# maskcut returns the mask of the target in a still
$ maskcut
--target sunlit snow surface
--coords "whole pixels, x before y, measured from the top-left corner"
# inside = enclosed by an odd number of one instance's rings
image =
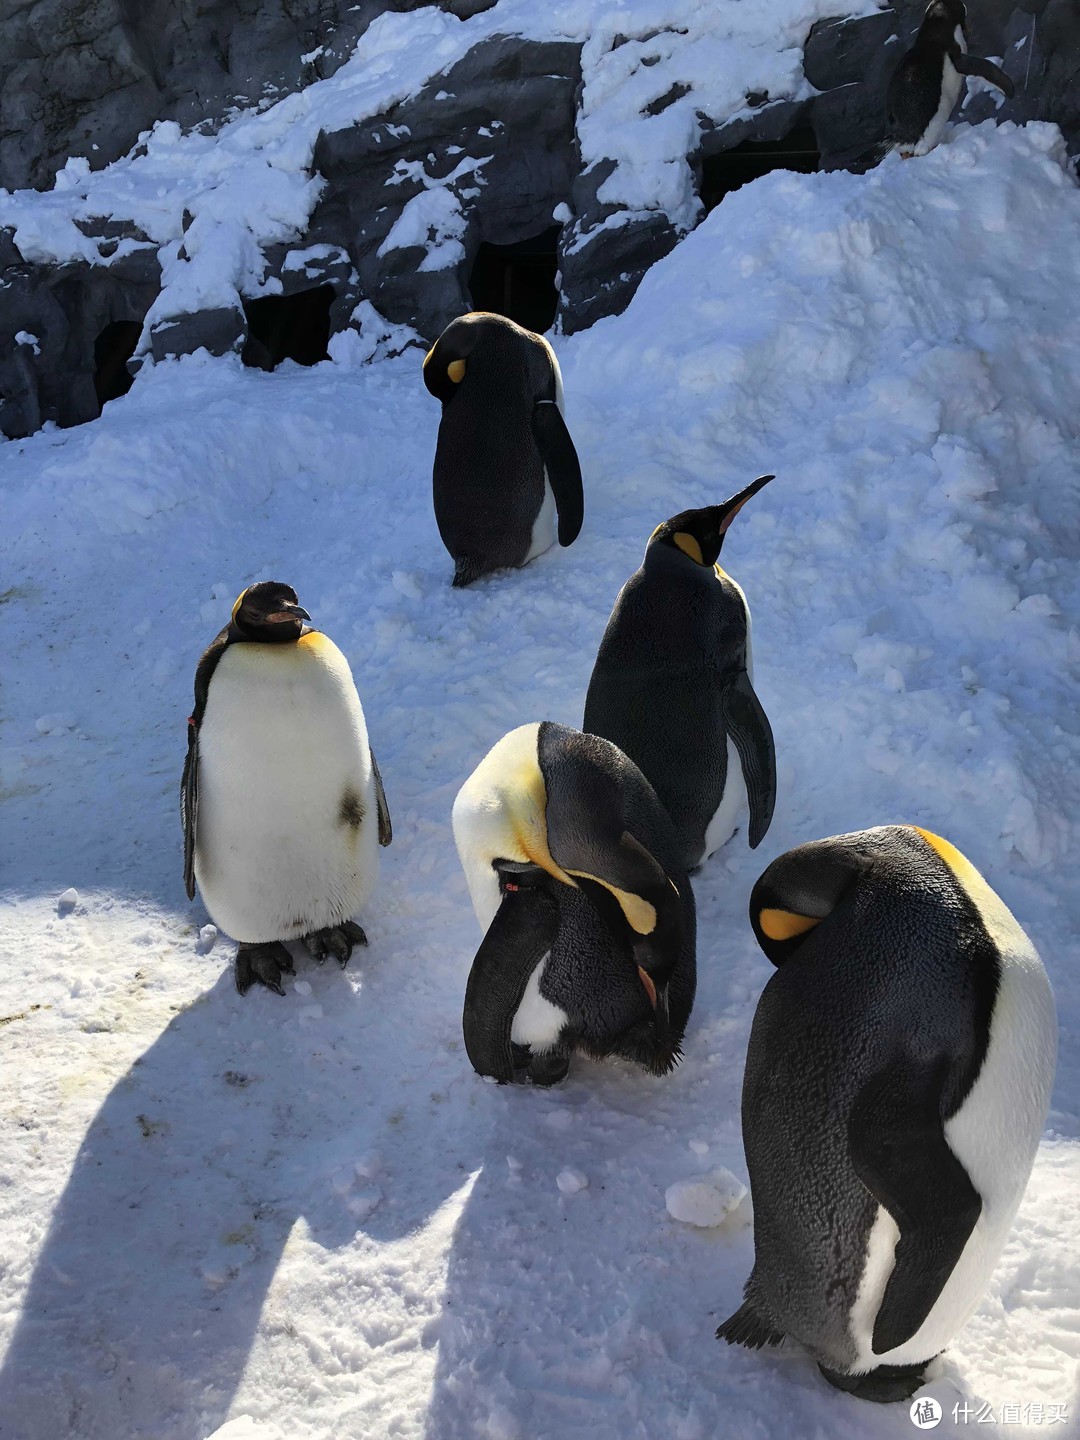
[[[771,858],[801,840],[900,819],[946,834],[981,868],[1037,942],[1055,986],[1063,1029],[1056,1095],[1029,1192],[986,1299],[944,1358],[930,1392],[952,1404],[1079,1406],[1080,1312],[1076,777],[1080,362],[1080,198],[1054,128],[960,128],[925,160],[888,162],[869,176],[774,174],[734,194],[647,277],[629,311],[557,346],[587,490],[585,526],[576,546],[458,592],[431,513],[430,470],[439,410],[420,382],[421,350],[360,366],[366,343],[338,344],[340,362],[267,374],[200,357],[156,367],[91,425],[0,446],[4,522],[3,931],[0,1144],[0,1435],[5,1440],[202,1440],[224,1424],[259,1440],[575,1440],[773,1440],[910,1436],[907,1406],[875,1407],[829,1390],[798,1346],[754,1354],[717,1344],[714,1327],[736,1308],[753,1259],[749,1204],[712,1229],[680,1223],[666,1211],[668,1187],[724,1168],[745,1181],[737,1102],[753,1005],[771,972],[745,920],[750,885]],[[454,793],[488,747],[512,726],[543,717],[578,725],[591,664],[613,599],[660,519],[727,496],[766,469],[778,479],[737,518],[722,555],[754,609],[756,684],[776,734],[780,787],[773,829],[753,855],[741,831],[697,876],[700,988],[682,1067],[668,1080],[582,1060],[554,1092],[483,1085],[467,1066],[459,1026],[465,979],[479,938],[449,830]],[[245,583],[282,578],[351,659],[393,811],[395,839],[364,922],[372,943],[344,971],[301,961],[287,996],[233,990],[230,945],[183,896],[177,794],[195,662]],[[1023,1424],[974,1424],[973,1434],[1017,1436]]]

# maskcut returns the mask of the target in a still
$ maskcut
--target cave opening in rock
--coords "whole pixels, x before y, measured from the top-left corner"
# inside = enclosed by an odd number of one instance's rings
[[[468,282],[473,308],[504,315],[526,328],[539,333],[547,331],[554,322],[558,304],[556,277],[558,265],[557,242],[561,227],[554,226],[537,235],[510,245],[480,244]]]
[[[133,384],[133,376],[128,372],[126,362],[133,355],[142,330],[142,321],[114,321],[104,327],[98,335],[94,345],[94,383],[99,409],[109,402],[126,394]]]
[[[777,169],[811,173],[819,168],[820,156],[814,131],[808,124],[795,128],[781,139],[774,141],[749,141],[703,159],[699,194],[707,214],[716,207],[725,196],[749,182]]]
[[[310,367],[327,359],[330,334],[330,309],[335,297],[334,287],[328,283],[289,295],[273,296],[243,301],[248,325],[248,336],[242,352],[242,361],[247,366],[271,371],[286,358]]]

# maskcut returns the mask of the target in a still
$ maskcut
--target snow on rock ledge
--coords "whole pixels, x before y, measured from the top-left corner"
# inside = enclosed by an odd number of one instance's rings
[[[57,169],[52,191],[0,191],[0,431],[21,436],[50,418],[69,425],[96,415],[94,344],[106,324],[141,322],[143,331],[130,366],[203,347],[216,354],[243,348],[247,330],[242,302],[325,282],[336,285],[332,330],[342,330],[360,297],[372,303],[391,325],[411,325],[429,340],[470,305],[468,276],[481,243],[514,244],[560,223],[561,326],[568,333],[625,308],[643,274],[698,221],[701,160],[747,139],[774,139],[809,118],[827,163],[853,154],[879,136],[885,64],[899,52],[885,42],[912,29],[921,5],[879,12],[876,0],[629,0],[614,9],[604,0],[561,0],[540,8],[530,0],[454,0],[401,13],[369,0],[360,6],[299,7],[297,55],[289,60],[269,10],[234,56],[248,67],[229,92],[176,49],[152,68],[164,94],[185,75],[212,110],[186,131],[194,102],[144,131],[128,154],[117,154],[119,111],[89,99],[85,151]],[[1066,126],[1080,119],[1053,77],[1060,38],[1049,24],[1038,42],[985,19],[987,47],[1035,86],[1001,116],[1059,110]],[[107,4],[94,17],[104,36],[94,54],[117,54],[127,104],[147,51],[168,48],[160,34],[116,40]],[[337,272],[284,274],[281,261],[297,246],[331,249],[345,258]],[[35,43],[22,10],[0,33],[29,54]],[[10,332],[41,336],[40,354],[8,342]],[[28,178],[0,145],[0,175]],[[38,73],[25,55],[13,102]],[[33,132],[49,155],[58,142]]]

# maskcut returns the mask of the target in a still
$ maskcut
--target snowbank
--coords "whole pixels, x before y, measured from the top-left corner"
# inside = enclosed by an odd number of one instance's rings
[[[945,1356],[930,1391],[945,1403],[1074,1405],[1080,1305],[1075,1189],[1080,1182],[1076,846],[1077,415],[1080,411],[1080,196],[1050,127],[961,129],[921,162],[890,162],[869,177],[772,175],[730,197],[647,278],[627,312],[558,347],[587,489],[585,529],[575,546],[460,593],[430,514],[430,470],[439,411],[420,383],[420,355],[263,374],[198,357],[157,366],[91,425],[5,445],[5,697],[0,1011],[7,1062],[0,1120],[0,1410],[22,1440],[70,1435],[204,1440],[233,1416],[295,1436],[504,1440],[719,1435],[887,1440],[911,1433],[906,1409],[868,1406],[830,1391],[798,1348],[752,1355],[716,1345],[714,1326],[737,1306],[753,1255],[748,1225],[697,1229],[667,1217],[667,1188],[723,1168],[745,1180],[738,1116],[741,1070],[755,1001],[770,972],[745,920],[751,882],[779,851],[808,838],[885,821],[912,820],[951,837],[983,871],[1039,945],[1056,991],[1064,1034],[1054,1104],[1027,1198],[985,1301]],[[722,557],[754,609],[757,688],[775,729],[780,788],[773,830],[753,855],[740,832],[697,876],[700,990],[682,1065],[668,1080],[584,1061],[554,1093],[481,1085],[461,1050],[461,998],[478,937],[448,826],[453,795],[480,755],[513,725],[544,717],[575,724],[609,607],[659,519],[725,495],[766,469],[778,478],[733,526]],[[296,993],[235,995],[229,942],[205,943],[206,913],[183,902],[176,795],[195,662],[243,584],[285,578],[352,661],[394,815],[395,839],[364,923],[372,944],[345,972],[299,964]],[[62,713],[75,724],[39,733],[37,719]]]

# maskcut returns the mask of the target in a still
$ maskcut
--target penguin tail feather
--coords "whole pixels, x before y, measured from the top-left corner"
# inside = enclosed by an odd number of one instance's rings
[[[770,1323],[759,1316],[750,1303],[746,1303],[716,1330],[716,1337],[731,1344],[753,1349],[780,1345],[785,1339],[784,1332],[775,1330]]]
[[[487,569],[471,558],[466,556],[455,556],[455,572],[451,588],[465,588],[486,573]]]

